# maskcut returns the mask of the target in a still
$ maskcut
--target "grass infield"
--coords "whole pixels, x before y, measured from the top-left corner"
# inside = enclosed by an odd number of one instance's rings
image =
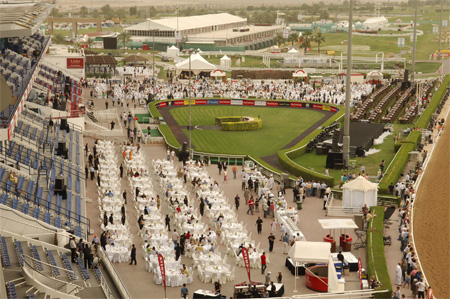
[[[264,126],[259,130],[255,131],[245,131],[235,132],[205,129],[197,129],[192,131],[192,142],[196,151],[203,152],[230,154],[244,154],[251,155],[255,157],[264,157],[275,153],[301,134],[324,116],[321,112],[310,109],[274,108],[259,107],[225,106],[194,106],[192,109],[192,125],[197,126],[215,126],[215,117],[239,115],[255,117],[261,117]],[[183,107],[169,110],[171,114],[180,126],[187,126],[189,121],[189,107]],[[188,130],[184,130],[184,134],[188,134]]]

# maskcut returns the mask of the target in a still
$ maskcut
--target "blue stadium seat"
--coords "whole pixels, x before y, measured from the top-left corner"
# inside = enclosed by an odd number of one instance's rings
[[[34,187],[34,183],[35,185],[34,181],[30,180],[28,184],[26,198],[29,202],[32,198]]]
[[[24,203],[23,210],[22,211],[24,214],[28,214],[29,210],[29,204],[28,203]]]
[[[39,207],[35,207],[34,211],[33,216],[35,219],[39,219],[40,214],[40,210]]]
[[[44,221],[45,223],[50,224],[50,219],[51,217],[49,212],[45,212]]]
[[[79,178],[76,180],[76,193],[79,194],[81,193],[81,184]]]
[[[34,261],[36,266],[39,271],[43,271],[43,268],[39,254],[35,245],[31,245],[31,250],[33,257],[36,260]]]
[[[17,198],[14,198],[12,202],[12,207],[15,211],[16,210],[18,209],[19,201]]]
[[[51,251],[47,249],[47,255],[51,265],[55,266],[54,268],[53,266],[53,271],[56,276],[59,276],[60,274],[60,272],[58,268],[57,267],[56,261],[54,257],[52,252]]]
[[[76,195],[76,221],[79,222],[81,221],[81,197],[80,195]]]
[[[1,197],[1,204],[7,205],[5,204],[7,204],[8,196],[5,192]]]
[[[58,216],[56,216],[55,219],[55,225],[57,228],[61,228],[61,218]]]
[[[0,236],[0,243],[2,254],[3,263],[5,267],[7,267],[11,266],[10,258],[6,242],[5,238],[2,236]]]

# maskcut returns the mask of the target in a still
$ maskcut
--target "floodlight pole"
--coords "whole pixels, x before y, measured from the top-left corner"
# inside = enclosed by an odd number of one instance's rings
[[[352,30],[353,8],[353,0],[350,0],[349,22],[348,27],[348,37],[347,60],[346,85],[345,92],[345,110],[344,123],[343,146],[343,156],[344,168],[348,168],[349,164],[350,144],[350,112],[351,90],[351,79],[352,57]]]
[[[191,126],[191,55],[192,51],[190,49],[189,52],[189,93],[189,126],[188,131],[189,129],[189,155],[190,159],[193,159],[193,152],[191,147],[192,143]]]
[[[443,0],[440,0],[440,4],[441,8],[440,13],[440,17],[439,34],[439,39],[438,54],[438,58],[440,62],[441,58],[441,45],[442,31],[443,13]]]
[[[417,22],[418,8],[418,4],[419,0],[416,0],[415,3],[414,25],[413,34],[413,48],[412,57],[411,76],[411,82],[414,82],[415,72],[415,59],[416,49],[417,31]]]
[[[153,63],[152,76],[153,82],[153,99],[155,99],[156,95],[156,89],[155,72],[155,36],[156,30],[153,30]]]

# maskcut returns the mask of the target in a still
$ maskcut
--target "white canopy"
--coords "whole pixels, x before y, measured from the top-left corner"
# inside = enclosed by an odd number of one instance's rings
[[[292,259],[294,263],[309,263],[313,262],[318,263],[328,263],[328,292],[333,292],[342,291],[343,285],[340,286],[337,276],[336,269],[334,266],[334,262],[331,256],[331,243],[325,242],[318,242],[296,241],[289,251],[288,256]]]
[[[367,80],[382,80],[383,78],[383,74],[379,71],[372,71],[367,74]]]
[[[320,219],[318,220],[321,225],[323,229],[331,229],[329,230],[336,229],[351,229],[358,228],[353,219]]]
[[[187,71],[188,73],[190,69],[195,75],[197,75],[201,72],[209,72],[214,71],[217,67],[214,65],[205,60],[199,53],[196,53],[191,55],[191,59],[190,68],[189,65],[189,58],[175,65],[177,75],[178,75],[183,71]]]
[[[221,71],[223,70],[217,69],[213,71],[210,74],[211,77],[222,77],[226,76],[225,72]]]
[[[343,207],[362,207],[366,204],[368,207],[377,205],[377,197],[378,185],[369,181],[363,177],[360,176],[355,179],[343,185]]]
[[[308,76],[308,75],[305,71],[301,70],[296,70],[298,71],[294,72],[292,76],[295,77],[301,77],[303,78]]]
[[[226,55],[225,55],[221,58],[220,59],[220,66],[224,68],[230,68],[231,66],[231,59]]]
[[[294,262],[303,263],[309,263],[313,262],[320,263],[325,262],[323,263],[328,263],[330,255],[331,249],[331,243],[325,242],[296,241],[289,251],[288,255]]]
[[[170,57],[175,57],[179,56],[179,54],[180,50],[175,46],[173,45],[167,49],[167,55]]]
[[[288,53],[298,53],[298,51],[294,48],[293,48],[289,50]]]

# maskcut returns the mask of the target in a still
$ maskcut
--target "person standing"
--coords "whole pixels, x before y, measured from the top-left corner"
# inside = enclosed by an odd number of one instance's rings
[[[221,162],[219,159],[218,164],[219,175],[221,175],[222,170],[223,166],[222,161]]]
[[[181,289],[181,297],[185,299],[186,299],[189,293],[188,288],[187,288],[185,283],[184,283],[182,288]]]
[[[131,260],[129,264],[130,266],[131,264],[132,266],[133,260],[135,265],[137,264],[136,259],[136,249],[134,244],[133,243],[131,250]]]
[[[277,283],[282,283],[282,273],[280,272],[278,272],[277,279]]]
[[[228,183],[227,178],[227,170],[224,170],[224,181],[222,182],[226,183],[224,182]]]
[[[419,299],[422,298],[424,299],[425,297],[425,282],[424,284],[423,279],[419,279],[421,280],[416,283],[418,297]]]
[[[90,167],[91,180],[94,180],[95,176],[95,170],[93,166]]]
[[[265,252],[263,252],[260,258],[261,260],[261,274],[264,274],[265,270],[267,266],[267,261],[266,257]]]
[[[170,220],[169,215],[166,215],[165,220],[165,226],[168,227],[168,231],[172,231],[170,229]]]
[[[127,203],[127,192],[125,189],[122,195],[125,203],[126,205]]]
[[[328,196],[326,193],[323,198],[323,210],[326,210],[326,205],[328,200]]]
[[[393,299],[400,299],[401,297],[400,287],[398,285],[397,288],[394,292]]]
[[[111,130],[114,130],[115,122],[113,121],[112,120],[110,124],[111,126]]]
[[[396,267],[395,278],[395,283],[397,286],[401,286],[402,284],[402,272],[401,263],[398,263]]]
[[[273,234],[274,233],[275,233],[277,228],[277,224],[278,224],[276,219],[273,219],[271,225]]]
[[[269,242],[269,252],[272,252],[273,250],[274,245],[275,237],[272,232],[271,234],[270,232],[270,234],[268,238]]]
[[[340,250],[337,256],[337,258],[342,264],[343,266],[344,264],[344,256]]]
[[[205,204],[203,198],[200,198],[200,203],[199,207],[200,209],[199,211],[201,215],[202,217],[204,213],[204,211]]]
[[[75,238],[73,237],[72,237],[69,243],[70,248],[71,252],[71,262],[74,263],[76,262],[76,249],[77,247],[75,242]]]
[[[284,250],[284,254],[286,255],[288,254],[289,244],[289,238],[287,233],[285,233],[285,235],[283,237],[282,242],[283,240]]]
[[[248,215],[250,211],[253,216],[253,207],[254,203],[253,201],[253,197],[251,197],[248,202],[248,205],[249,207],[247,211],[247,213]]]
[[[235,198],[235,202],[236,210],[238,210],[240,203],[240,196],[239,198],[238,193]]]
[[[244,195],[244,197],[246,205],[248,205],[248,203],[250,196],[250,190],[247,188],[245,188]]]
[[[235,165],[233,165],[232,170],[233,175],[233,179],[236,179],[237,170],[238,170],[237,166]]]
[[[84,260],[84,264],[86,269],[91,268],[91,259],[90,261],[91,250],[88,244],[85,244],[85,246],[83,250]]]
[[[172,234],[172,240],[175,248],[178,244],[179,240],[179,235],[176,230],[175,228]]]
[[[120,178],[124,177],[123,176],[123,166],[121,163],[119,167],[120,173]]]
[[[257,230],[258,234],[261,234],[262,232],[262,225],[263,221],[258,215],[258,218],[256,222]]]

